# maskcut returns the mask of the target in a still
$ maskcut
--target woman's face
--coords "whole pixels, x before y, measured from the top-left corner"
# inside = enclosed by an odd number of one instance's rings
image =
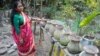
[[[19,2],[17,6],[17,11],[22,12],[23,11],[23,7],[22,3]]]

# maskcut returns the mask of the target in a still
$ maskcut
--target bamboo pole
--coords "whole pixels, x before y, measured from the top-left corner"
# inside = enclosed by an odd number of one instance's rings
[[[36,5],[36,1],[34,0],[34,17],[35,15]]]
[[[34,15],[35,17],[35,12],[36,6],[35,8],[36,4],[36,0],[34,0]],[[34,22],[34,33],[35,35],[36,27],[36,22]]]

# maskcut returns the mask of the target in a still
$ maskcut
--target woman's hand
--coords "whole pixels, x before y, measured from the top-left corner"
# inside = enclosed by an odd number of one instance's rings
[[[24,40],[21,36],[20,34],[19,37],[19,41],[20,43],[18,44],[23,45],[24,44]]]

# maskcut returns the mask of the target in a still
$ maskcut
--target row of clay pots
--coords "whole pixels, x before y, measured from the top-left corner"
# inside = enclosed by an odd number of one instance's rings
[[[65,44],[66,45],[69,52],[73,54],[78,54],[81,53],[81,51],[83,51],[84,48],[82,48],[82,44],[80,44],[80,41],[82,41],[82,39],[84,39],[85,41],[83,41],[83,44],[84,42],[87,42],[87,43],[85,43],[86,45],[83,46],[83,47],[88,45],[93,45],[93,41],[94,41],[94,39],[81,38],[79,36],[76,36],[76,35],[73,36],[73,35],[71,36],[66,35],[66,36],[62,34],[63,33],[63,28],[60,27],[58,27],[58,29],[55,30],[55,32],[54,32],[54,36],[58,41],[60,41],[60,44],[64,45]],[[58,35],[55,35],[55,34],[58,34]],[[64,36],[66,37],[64,38]],[[62,35],[63,35],[63,38]],[[97,54],[97,53],[94,53]],[[57,32],[56,31],[57,30]],[[59,33],[61,33],[59,34]],[[71,38],[69,39],[69,38]],[[84,37],[85,37],[85,36]],[[90,37],[90,36],[89,36]]]
[[[63,26],[62,25],[58,23],[59,24],[55,24],[53,25],[49,23],[50,24],[46,25],[46,29],[50,30],[49,31],[54,37],[58,42],[60,42],[61,45],[66,46],[69,48],[67,49],[71,52],[80,52],[79,45],[79,40],[78,42],[75,38],[76,41],[75,42],[72,37],[72,41],[71,39],[69,39],[68,35],[65,31]],[[74,47],[77,46],[76,48]],[[48,27],[47,28],[47,26],[48,26]],[[71,41],[70,42],[70,40],[71,40]],[[68,45],[69,46],[67,46],[67,45]]]
[[[75,54],[81,52],[81,51],[79,44],[79,40],[81,39],[75,38],[73,38],[77,36],[75,36],[71,35],[73,36],[69,36],[67,35],[72,33],[66,33],[66,31],[65,31],[63,26],[61,25],[57,25],[56,27],[56,31],[55,29],[54,35],[55,39],[57,39],[60,43],[61,45],[66,46],[67,46],[67,48],[69,52],[74,54],[75,52]],[[67,30],[69,30],[68,28]],[[75,48],[75,46],[76,46],[76,47]]]
[[[70,36],[70,40],[72,40],[68,43],[67,48],[67,49],[70,54],[69,56],[74,56],[78,54],[80,56],[98,56],[97,53],[98,55],[99,51],[97,47],[92,45],[84,45],[83,49],[81,49],[80,42],[80,38],[77,36],[76,38],[72,36]]]
[[[83,40],[83,43],[86,42],[88,43],[84,43],[87,45],[82,46],[82,43],[80,43],[81,39],[80,41],[81,38],[79,36],[75,36],[75,34],[73,37],[73,35],[69,37],[71,41],[68,43],[67,48],[69,52],[69,53],[74,54],[79,54],[79,56],[97,56],[97,53],[99,53],[99,51],[97,47],[95,46],[93,46],[93,40],[88,40],[86,38],[84,42]],[[83,39],[84,39],[84,38],[83,37]]]
[[[61,42],[62,46],[63,45],[67,45],[69,41],[67,34],[63,34],[65,31],[63,26],[61,25],[63,24],[59,24],[61,23],[56,21],[58,20],[53,20],[49,21],[46,21],[48,22],[42,21],[40,22],[40,26],[45,26],[45,29],[49,32],[50,32],[52,36],[54,36],[57,40]],[[97,33],[95,37],[97,38],[94,40],[95,39],[91,40],[86,38],[82,38],[80,41],[80,43],[84,45],[88,45],[93,44],[93,41],[96,46],[100,46],[100,37],[98,37],[100,34],[100,33]],[[38,32],[39,32],[39,30],[35,31]],[[68,33],[69,28],[67,31]],[[38,26],[37,28],[39,28]],[[84,35],[83,37],[85,37]],[[63,41],[62,42],[62,40],[63,40]],[[65,44],[63,44],[63,43],[64,43]]]
[[[54,36],[54,38],[60,42],[61,45],[63,45],[63,46],[67,46],[68,51],[70,52],[71,54],[78,54],[81,53],[80,56],[84,55],[82,53],[84,53],[85,56],[85,52],[87,56],[87,53],[85,51],[83,47],[85,47],[86,46],[86,48],[88,48],[88,45],[93,45],[93,42],[94,40],[91,40],[86,38],[81,38],[78,36],[77,35],[73,34],[72,35],[68,36],[68,33],[65,33],[64,27],[61,24],[56,24],[54,23],[53,25],[51,22],[48,22],[48,24],[46,24],[45,28],[47,30],[50,32],[52,36]],[[92,56],[91,54],[90,56]],[[94,53],[97,54],[97,53]],[[83,52],[81,53],[81,52]],[[85,36],[84,36],[85,37]],[[90,50],[91,50],[91,49]],[[84,50],[84,51],[83,51]],[[94,55],[94,54],[93,55]]]
[[[99,51],[97,47],[93,45],[86,45],[82,48],[84,49],[79,51],[80,46],[79,45],[79,41],[77,39],[77,42],[74,38],[73,40],[71,40],[70,44],[69,42],[66,50],[68,50],[67,56],[77,56],[75,55],[82,56],[99,56],[96,54],[100,52]],[[58,50],[57,48],[56,50]],[[77,53],[76,51],[77,49]],[[55,55],[56,55],[56,54],[55,53]]]

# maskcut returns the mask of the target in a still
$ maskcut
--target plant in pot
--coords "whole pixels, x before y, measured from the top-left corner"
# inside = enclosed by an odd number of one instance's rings
[[[81,39],[80,41],[80,45],[83,51],[83,47],[87,45],[94,45],[95,37],[91,35],[84,35]]]
[[[100,15],[100,11],[96,11],[98,10],[94,11],[88,16],[81,21],[79,26],[81,27],[79,28],[82,28],[87,25],[94,19],[95,19],[96,16]],[[81,39],[80,43],[84,45],[84,44],[89,45],[89,44],[94,42],[95,44],[98,43],[100,42],[98,41],[96,41],[97,37],[95,35],[96,39],[94,37],[94,36],[89,35],[91,36],[87,35],[87,36],[83,36],[85,37]],[[92,40],[91,41],[91,39],[92,39]],[[86,42],[87,42],[87,43],[86,44]]]

